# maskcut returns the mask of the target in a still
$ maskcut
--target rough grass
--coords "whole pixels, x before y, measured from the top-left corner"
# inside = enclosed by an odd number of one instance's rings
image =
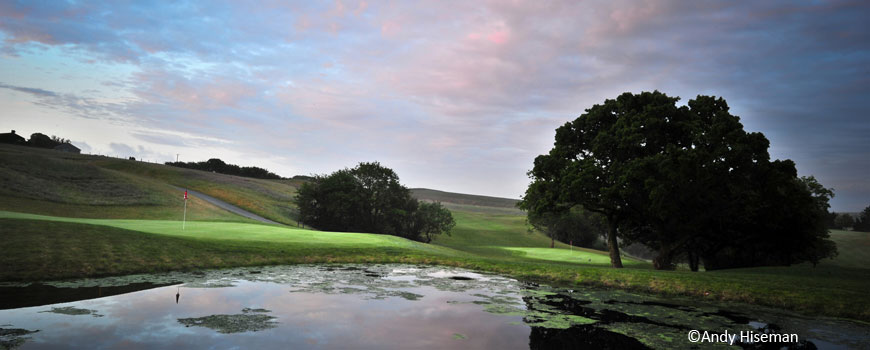
[[[410,191],[415,198],[422,200],[453,203],[463,205],[490,207],[501,208],[516,208],[516,204],[519,200],[513,199],[474,195],[448,192],[422,188],[415,188]]]
[[[255,179],[162,165],[130,161],[106,160],[96,160],[94,164],[107,169],[157,180],[178,187],[192,189],[214,197],[274,221],[291,225],[295,225],[296,210],[293,201],[299,181],[293,180],[273,180]]]
[[[72,154],[28,147],[0,144],[0,206],[0,210],[9,210],[74,217],[173,219],[180,213],[181,195],[173,186],[192,189],[215,197],[277,222],[294,225],[295,209],[292,200],[300,180],[269,180],[253,179],[135,161],[98,156]],[[241,221],[234,215],[209,205],[202,204],[188,210],[194,210],[192,219],[232,221]]]

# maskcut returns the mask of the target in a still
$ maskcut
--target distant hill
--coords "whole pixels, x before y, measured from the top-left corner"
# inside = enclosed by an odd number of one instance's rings
[[[412,196],[419,200],[436,201],[444,203],[449,203],[465,205],[505,208],[515,208],[519,200],[506,198],[475,195],[447,192],[422,188],[411,188]]]

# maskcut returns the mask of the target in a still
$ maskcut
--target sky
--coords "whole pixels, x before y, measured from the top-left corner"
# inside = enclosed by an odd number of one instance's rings
[[[152,162],[220,160],[245,166],[259,166],[285,176],[329,173],[365,161],[378,161],[396,171],[405,186],[514,198],[523,195],[534,157],[552,148],[556,128],[582,114],[588,107],[625,92],[660,91],[686,102],[698,95],[722,96],[749,131],[762,132],[769,138],[771,158],[795,160],[800,176],[814,175],[824,186],[834,188],[833,211],[859,211],[870,204],[870,3],[863,1],[368,1],[127,1],[0,1],[0,133],[13,129],[26,137],[35,132],[68,138],[85,153],[130,157]]]

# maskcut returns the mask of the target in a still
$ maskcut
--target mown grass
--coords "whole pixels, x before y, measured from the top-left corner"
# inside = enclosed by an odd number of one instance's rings
[[[389,236],[349,233],[332,233],[256,224],[199,222],[200,227],[182,231],[178,222],[164,221],[72,219],[3,212],[0,216],[0,261],[5,268],[0,273],[1,280],[49,279],[207,268],[297,263],[345,262],[368,263],[417,263],[455,266],[497,273],[521,279],[566,286],[590,286],[622,289],[667,295],[687,295],[707,300],[745,302],[798,311],[811,315],[835,316],[870,321],[870,297],[866,292],[870,286],[870,270],[846,268],[833,265],[814,268],[807,266],[762,268],[694,273],[686,271],[657,271],[646,268],[615,269],[596,265],[581,266],[570,262],[529,259],[520,255],[478,255],[449,248],[423,244]]]
[[[584,248],[545,248],[523,247],[497,247],[508,251],[521,253],[523,257],[533,259],[562,262],[584,265],[611,266],[610,257],[602,252]],[[623,266],[649,266],[648,263],[643,262],[629,258],[623,258]]]
[[[374,244],[374,240],[367,238],[342,240],[339,244],[318,244],[296,240],[221,239],[212,237],[175,236],[123,229],[115,226],[97,225],[72,222],[0,218],[0,251],[4,252],[0,257],[0,281],[43,280],[159,272],[208,268],[305,263],[360,262],[427,262],[438,250],[416,248],[409,244]],[[370,244],[358,244],[359,239]]]
[[[607,252],[575,247],[571,248],[568,244],[556,241],[555,248],[550,248],[551,240],[539,231],[529,231],[525,217],[514,213],[505,213],[499,208],[474,207],[467,211],[461,206],[449,206],[456,221],[456,225],[449,235],[440,235],[432,242],[435,244],[491,258],[513,259],[520,258],[540,259],[585,265],[589,265],[589,258],[598,264],[609,266],[609,256]],[[649,268],[650,264],[624,256],[623,258],[628,265]],[[586,258],[580,259],[581,254]]]
[[[831,263],[839,266],[855,268],[870,268],[870,233],[866,232],[861,232],[837,230],[830,230],[831,239],[837,243],[838,255]]]

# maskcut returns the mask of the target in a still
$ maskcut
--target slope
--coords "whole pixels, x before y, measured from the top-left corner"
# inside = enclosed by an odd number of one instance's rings
[[[27,147],[0,144],[0,206],[1,210],[74,217],[142,219],[181,219],[183,201],[179,187],[198,191],[277,222],[295,225],[292,201],[299,180],[268,180],[252,179],[129,160],[99,156],[72,154]],[[250,222],[250,220],[224,210],[193,196],[188,204],[188,220],[198,220]]]

